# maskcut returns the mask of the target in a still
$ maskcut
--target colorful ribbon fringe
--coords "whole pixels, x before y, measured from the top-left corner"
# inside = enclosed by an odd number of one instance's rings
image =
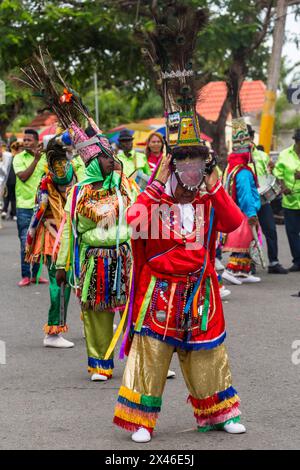
[[[202,399],[197,399],[191,396],[188,397],[188,401],[192,404],[194,411],[194,415],[198,425],[203,430],[213,429],[217,425],[224,425],[227,421],[238,418],[240,414],[239,406],[240,400],[235,389],[232,386],[221,392],[216,392],[213,396]]]
[[[153,432],[161,407],[162,402],[161,397],[146,396],[122,386],[120,389],[118,400],[115,410],[114,423],[123,428],[130,431],[137,431],[141,426],[146,428],[151,433]]]
[[[95,373],[99,374],[104,375],[109,378],[111,378],[113,373],[114,365],[113,359],[107,359],[109,360],[102,359],[98,359],[90,357],[88,357],[88,372],[91,373]]]

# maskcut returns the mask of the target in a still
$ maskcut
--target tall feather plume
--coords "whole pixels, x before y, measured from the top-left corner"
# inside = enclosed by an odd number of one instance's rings
[[[142,53],[146,62],[154,75],[156,86],[164,102],[165,111],[168,113],[179,111],[190,111],[194,109],[197,93],[200,87],[200,83],[193,69],[193,58],[196,45],[197,36],[200,30],[206,25],[208,17],[206,10],[185,5],[176,0],[171,0],[163,3],[163,7],[156,6],[151,9],[154,25],[153,29],[148,31],[137,26],[136,35],[142,45]]]
[[[57,116],[63,128],[67,128],[73,122],[79,124],[84,120],[89,119],[89,112],[82,102],[80,96],[71,88],[67,84],[58,71],[49,52],[40,48],[27,63],[20,69],[23,77],[14,77],[14,80],[33,89],[34,95],[39,97],[45,103],[47,108],[54,112]]]

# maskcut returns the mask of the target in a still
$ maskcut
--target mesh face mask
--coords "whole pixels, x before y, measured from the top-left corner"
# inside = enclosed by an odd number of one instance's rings
[[[73,177],[73,168],[71,162],[67,159],[59,159],[55,158],[51,163],[51,165],[49,165],[49,169],[53,175],[53,179],[55,183],[63,185],[66,184],[70,183]]]
[[[206,160],[202,158],[187,158],[185,159],[174,159],[173,162],[175,169],[174,171],[179,182],[185,189],[192,190],[199,188],[203,181],[205,174]]]

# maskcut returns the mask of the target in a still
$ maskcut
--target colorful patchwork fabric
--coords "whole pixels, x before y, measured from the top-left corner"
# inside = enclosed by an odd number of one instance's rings
[[[161,407],[162,400],[161,397],[156,397],[144,395],[133,391],[123,386],[121,386],[119,393],[118,402],[115,409],[115,413],[113,421],[115,424],[129,431],[133,432],[137,430],[142,426],[152,433],[156,423]]]
[[[218,428],[230,421],[238,421],[240,414],[241,414],[239,408],[240,400],[235,389],[231,386],[225,390],[214,394],[213,396],[202,399],[198,399],[191,396],[188,397],[188,401],[192,404],[199,431],[205,431]]]
[[[232,253],[229,259],[226,269],[231,272],[235,274],[244,274],[248,275],[251,270],[251,263],[252,261],[250,257],[247,253]]]

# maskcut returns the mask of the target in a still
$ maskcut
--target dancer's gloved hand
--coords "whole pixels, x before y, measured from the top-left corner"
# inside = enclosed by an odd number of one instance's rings
[[[155,179],[164,184],[166,184],[170,174],[170,166],[171,158],[172,158],[171,154],[168,154],[164,156],[161,163],[156,176]]]
[[[217,157],[215,152],[211,150],[209,158],[206,164],[205,171],[206,175],[210,175],[213,171],[214,169],[217,165]]]
[[[57,284],[59,287],[63,284],[66,284],[66,271],[63,269],[57,269],[56,274],[56,280]]]
[[[214,168],[211,173],[206,175],[204,179],[206,186],[207,190],[209,191],[214,187],[217,182],[219,178],[216,168]]]

